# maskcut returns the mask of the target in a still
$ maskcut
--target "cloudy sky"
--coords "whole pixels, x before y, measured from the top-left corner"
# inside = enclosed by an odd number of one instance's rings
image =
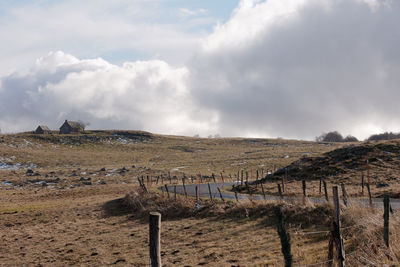
[[[57,1],[53,0],[21,1],[1,0],[0,5],[0,126],[1,132],[14,132],[34,129],[40,123],[56,129],[66,119],[90,122],[89,129],[139,129],[157,133],[206,136],[217,134],[224,136],[272,137],[312,139],[323,132],[338,130],[344,135],[351,134],[363,139],[371,134],[386,131],[400,131],[400,1],[394,0],[122,0]]]

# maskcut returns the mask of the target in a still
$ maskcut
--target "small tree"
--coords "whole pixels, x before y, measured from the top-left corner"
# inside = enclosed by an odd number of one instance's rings
[[[89,122],[85,122],[81,120],[78,120],[79,125],[81,126],[84,131],[86,127],[90,125],[90,123]]]
[[[346,142],[358,142],[359,140],[355,137],[351,135],[349,135],[345,137],[343,141]]]
[[[337,131],[333,131],[331,132],[325,133],[320,136],[316,137],[316,141],[321,142],[321,141],[326,142],[343,142],[344,139],[342,135]]]

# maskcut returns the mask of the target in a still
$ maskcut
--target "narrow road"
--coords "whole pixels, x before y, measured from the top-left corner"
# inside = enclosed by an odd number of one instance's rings
[[[224,199],[235,199],[235,193],[222,190],[225,188],[233,185],[235,183],[229,182],[226,183],[210,183],[211,194],[213,198],[220,198],[218,188],[220,188],[222,195]],[[194,197],[196,196],[196,185],[198,188],[199,184],[186,184],[186,190],[188,195]],[[200,197],[205,198],[209,198],[209,193],[208,184],[200,184]],[[369,206],[369,199],[365,198],[349,198],[348,201],[350,203],[358,203],[366,205],[364,206]],[[169,193],[174,192],[174,187],[176,186],[176,190],[177,194],[184,195],[184,190],[183,185],[168,185]],[[382,209],[383,207],[383,198],[373,198],[373,206]],[[284,197],[283,200],[287,202],[291,202],[293,203],[301,201],[302,197]],[[394,209],[400,208],[400,199],[390,199],[391,206]],[[308,197],[308,200],[314,203],[322,203],[326,201],[325,198]],[[266,195],[266,200],[280,200],[279,196]],[[248,199],[250,196],[247,194],[243,194],[237,193],[238,199]],[[255,194],[251,198],[262,200],[264,196]],[[165,188],[161,187],[160,190],[165,190]]]

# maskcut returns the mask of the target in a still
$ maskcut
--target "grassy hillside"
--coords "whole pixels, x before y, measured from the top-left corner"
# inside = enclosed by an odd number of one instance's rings
[[[310,264],[326,260],[328,242],[326,234],[330,226],[330,205],[300,205],[245,201],[240,203],[202,203],[203,213],[193,213],[194,203],[179,196],[176,201],[156,195],[154,183],[150,195],[143,195],[138,185],[136,178],[142,175],[161,175],[182,176],[219,174],[236,179],[237,172],[248,172],[250,179],[255,179],[257,169],[262,174],[311,158],[323,157],[344,145],[279,139],[219,138],[214,139],[156,135],[151,133],[134,131],[93,131],[77,135],[37,135],[26,133],[0,136],[0,265],[63,266],[67,265],[100,266],[113,265],[148,266],[148,229],[146,212],[151,209],[160,209],[164,204],[168,211],[176,211],[180,207],[189,211],[190,216],[164,216],[162,230],[162,256],[165,266],[251,266],[256,264],[263,266],[282,266],[283,259],[272,211],[276,205],[282,205],[291,235],[294,261],[298,265]],[[367,218],[360,221],[354,219],[354,210],[345,210],[344,226],[358,226],[344,233],[346,252],[353,253],[348,264],[355,264],[367,256],[370,262],[378,263],[384,261],[390,264],[396,261],[398,250],[395,246],[389,254],[382,248],[378,233],[380,229],[372,218],[381,218],[381,214],[358,209],[357,218]],[[396,213],[392,218],[394,232],[398,229]],[[300,234],[304,232],[317,232],[316,236]],[[377,247],[366,245],[372,238]],[[391,243],[396,244],[398,240],[393,236]],[[277,186],[273,180],[271,186]]]

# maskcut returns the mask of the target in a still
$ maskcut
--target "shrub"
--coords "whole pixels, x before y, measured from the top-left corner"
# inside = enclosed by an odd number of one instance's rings
[[[316,141],[321,142],[343,142],[344,140],[343,136],[337,131],[333,131],[331,132],[325,133],[320,136],[316,138]]]
[[[387,132],[383,132],[385,133],[371,135],[367,140],[370,141],[389,140],[398,139],[400,138],[400,133]]]
[[[346,136],[343,141],[346,142],[358,142],[359,140],[355,137],[351,135]]]

